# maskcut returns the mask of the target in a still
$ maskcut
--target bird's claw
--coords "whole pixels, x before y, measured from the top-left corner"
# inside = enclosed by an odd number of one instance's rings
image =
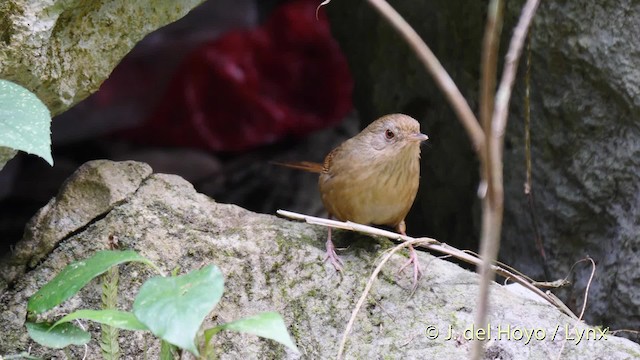
[[[342,265],[343,265],[342,261],[338,256],[335,250],[335,246],[331,240],[328,240],[326,246],[326,253],[324,261],[325,261],[329,260],[334,267],[336,271],[342,271]]]
[[[414,248],[410,245],[410,253],[409,260],[399,269],[398,274],[402,273],[409,265],[413,264],[413,290],[417,289],[418,279],[422,276],[422,272],[419,265],[419,261],[417,255],[417,253]]]

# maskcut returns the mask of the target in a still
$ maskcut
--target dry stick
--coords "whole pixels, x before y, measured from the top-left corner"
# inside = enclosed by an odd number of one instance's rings
[[[592,270],[585,290],[585,294],[581,311],[579,316],[571,330],[572,332],[578,323],[578,322],[582,320],[586,307],[588,298],[589,290],[593,279],[595,274],[596,267],[595,263],[591,257],[588,256],[584,259],[580,260],[574,264],[570,270],[571,271],[575,265],[581,262],[586,261],[590,261],[592,266]],[[566,333],[560,350],[557,357],[558,360],[560,359],[563,351],[568,340],[567,334]],[[568,273],[567,277],[570,275]]]
[[[351,222],[345,222],[306,215],[284,210],[278,210],[276,214],[296,220],[301,220],[311,224],[340,229],[355,231],[370,235],[375,235],[404,242],[397,247],[393,249],[391,253],[386,255],[371,276],[359,301],[352,313],[352,316],[343,335],[339,351],[338,360],[344,351],[344,345],[355,320],[355,317],[361,306],[362,299],[366,297],[370,289],[371,284],[390,255],[403,247],[413,244],[417,247],[445,254],[466,262],[473,265],[479,266],[483,263],[481,259],[464,251],[440,242],[435,239],[423,237],[417,239],[409,236],[369,226]],[[491,265],[492,271],[523,286],[542,298],[546,301],[574,319],[579,319],[567,306],[551,293],[546,293],[537,288],[528,280],[523,276],[499,266]]]
[[[451,78],[430,49],[411,26],[384,0],[368,0],[370,4],[380,12],[400,34],[407,42],[417,55],[433,78],[440,89],[445,95],[469,136],[474,148],[482,161],[484,157],[482,150],[485,142],[483,131],[467,102],[460,92]]]
[[[347,339],[352,329],[359,311],[363,305],[373,285],[373,283],[382,269],[384,265],[394,253],[401,249],[410,245],[418,245],[425,242],[425,240],[417,239],[416,240],[408,241],[402,243],[396,246],[387,253],[372,273],[361,296],[352,312],[351,316],[341,339],[337,356],[336,355],[337,360],[341,359],[343,355]]]
[[[494,136],[498,136],[501,139],[503,139],[507,121],[508,109],[509,102],[517,70],[518,63],[526,36],[536,10],[539,4],[539,0],[528,0],[523,9],[518,23],[514,31],[506,58],[503,74],[496,96],[495,108],[493,115],[493,126]]]
[[[502,181],[498,179],[500,169],[496,168],[495,163],[502,160],[492,156],[492,146],[495,142],[492,130],[492,116],[494,109],[494,97],[499,39],[501,31],[504,3],[500,0],[492,0],[489,5],[487,20],[483,42],[480,91],[480,117],[485,137],[485,146],[482,150],[484,154],[484,160],[481,164],[480,172],[483,184],[482,188],[486,189],[486,194],[478,193],[482,198],[482,228],[480,246],[481,258],[486,259],[477,267],[481,278],[479,289],[479,298],[476,311],[475,326],[481,327],[485,317],[489,293],[489,282],[494,278],[491,266],[497,257],[498,245],[501,227],[500,218],[502,209],[497,209],[496,205],[501,204],[497,197],[502,197]],[[482,343],[475,338],[470,359],[479,359],[482,352]]]
[[[531,37],[529,33],[527,44],[526,70],[525,73],[525,87],[524,110],[524,123],[525,127],[524,131],[525,139],[525,155],[526,177],[524,188],[524,192],[528,199],[531,219],[533,224],[536,247],[537,247],[543,259],[546,260],[546,255],[538,232],[537,221],[533,207],[532,180],[531,142],[530,125],[530,118],[531,114],[530,105],[530,83],[531,61]]]
[[[531,114],[530,97],[531,59],[531,35],[533,28],[528,33],[525,79],[524,117],[525,123],[525,154],[526,176],[524,187],[524,192],[527,199],[530,217],[532,222],[534,240],[536,247],[540,254],[542,261],[544,274],[547,280],[550,278],[550,273],[548,268],[546,256],[540,232],[535,209],[535,201],[532,184],[532,172],[531,149],[530,118]]]
[[[540,0],[528,0],[524,7],[511,39],[501,80],[496,95],[491,127],[487,133],[486,145],[488,149],[488,155],[486,160],[487,172],[487,188],[490,189],[488,195],[483,202],[483,224],[481,242],[481,252],[482,264],[480,272],[481,276],[480,293],[476,311],[475,324],[482,326],[486,321],[489,296],[489,285],[495,276],[491,266],[497,257],[500,240],[504,204],[502,151],[507,120],[509,102],[517,69],[518,62],[527,32]],[[471,359],[479,359],[483,351],[483,343],[477,340],[473,344]]]
[[[487,144],[491,135],[491,123],[494,106],[498,52],[500,36],[502,28],[502,22],[504,3],[500,0],[492,0],[489,6],[487,21],[483,42],[480,89],[480,121],[484,130],[485,144]],[[494,176],[491,172],[493,169],[489,152],[489,147],[485,146],[483,150],[486,162],[481,164],[481,176],[486,185],[489,185],[488,180]],[[483,198],[487,197],[492,198],[494,190],[492,187],[486,187],[488,194],[481,194]]]
[[[432,238],[415,238],[390,231],[377,228],[352,222],[345,222],[306,215],[284,210],[278,210],[276,214],[292,219],[304,221],[311,224],[334,228],[359,232],[369,235],[380,236],[390,239],[405,242],[419,240],[424,242],[416,247],[437,252],[451,256],[470,264],[478,266],[482,263],[481,259],[471,254],[444,243]],[[523,286],[576,320],[577,316],[567,309],[566,306],[556,299],[536,287],[524,277],[512,271],[496,265],[492,265],[492,270],[499,275],[509,279]]]

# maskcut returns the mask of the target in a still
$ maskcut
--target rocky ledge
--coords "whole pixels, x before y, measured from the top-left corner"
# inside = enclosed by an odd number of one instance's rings
[[[382,251],[393,245],[388,240],[339,231],[335,236],[345,267],[340,275],[323,262],[326,229],[266,215],[253,213],[233,205],[221,204],[195,191],[190,183],[177,176],[152,173],[148,165],[135,162],[93,161],[82,166],[64,185],[57,196],[35,216],[25,231],[25,238],[16,248],[16,255],[3,260],[0,269],[4,282],[0,288],[0,354],[13,354],[29,350],[32,355],[48,358],[65,356],[61,350],[46,349],[32,342],[27,336],[25,325],[27,299],[70,262],[87,258],[97,251],[108,248],[110,238],[116,236],[122,249],[134,249],[168,271],[178,269],[179,274],[214,263],[225,275],[225,295],[206,321],[208,326],[269,310],[281,313],[301,353],[296,354],[274,342],[247,335],[226,333],[214,338],[220,358],[299,358],[318,359],[335,358],[340,338],[355,305]],[[411,293],[411,276],[396,272],[406,258],[397,254],[385,267],[357,318],[346,348],[346,358],[466,358],[470,351],[472,334],[482,335],[483,330],[471,329],[478,286],[476,274],[426,253],[420,253],[424,274],[415,293]],[[606,355],[608,359],[640,358],[640,345],[573,320],[552,306],[517,294],[498,284],[492,284],[489,338],[486,344],[486,358],[516,359],[539,358],[593,358]],[[150,334],[120,331],[120,344],[124,358],[157,358],[160,345]],[[120,306],[128,310],[139,287],[151,274],[140,264],[121,265]],[[44,315],[53,319],[79,308],[100,308],[100,287],[95,281],[61,306]],[[98,325],[88,322],[87,326],[94,334],[94,340],[88,344],[87,358],[99,358]],[[85,347],[72,347],[70,351],[80,358],[85,354]]]

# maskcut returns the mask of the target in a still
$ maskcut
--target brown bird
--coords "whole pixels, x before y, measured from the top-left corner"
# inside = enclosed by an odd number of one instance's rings
[[[420,123],[413,118],[402,114],[391,114],[379,118],[355,136],[349,139],[330,152],[326,157],[323,164],[308,162],[279,163],[284,166],[319,173],[319,188],[323,203],[330,216],[342,221],[350,221],[362,224],[384,225],[392,227],[402,234],[406,232],[405,218],[413,203],[418,189],[420,169],[420,144],[429,138],[420,132]],[[338,272],[342,267],[342,262],[337,255],[331,237],[330,227],[326,244],[327,253],[325,261],[329,259]],[[400,271],[412,263],[414,268],[414,287],[421,273],[415,249],[409,245],[410,258]]]

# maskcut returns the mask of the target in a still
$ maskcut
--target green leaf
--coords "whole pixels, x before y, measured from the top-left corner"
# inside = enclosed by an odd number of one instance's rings
[[[95,277],[105,272],[111,267],[121,263],[135,261],[142,262],[151,266],[156,269],[158,268],[149,260],[131,250],[123,251],[104,250],[96,253],[90,258],[83,261],[78,261],[68,265],[53,279],[36,292],[28,301],[27,310],[33,313],[38,314],[48,310],[60,304],[75,294],[84,286]]]
[[[83,345],[89,342],[91,339],[90,333],[68,323],[52,328],[50,324],[46,323],[35,323],[27,322],[26,325],[29,335],[33,340],[42,345],[47,347],[59,349],[71,345]]]
[[[165,341],[161,341],[160,360],[171,360],[178,359],[180,358],[178,354],[177,353],[177,347]]]
[[[140,289],[133,305],[133,312],[138,319],[149,328],[153,334],[170,343],[198,355],[198,351],[194,342],[197,331],[206,316],[220,300],[223,292],[224,282],[222,274],[216,266],[210,265],[182,276],[165,278],[161,277],[154,277],[145,282]]]
[[[299,351],[289,335],[286,325],[280,315],[275,312],[265,312],[257,315],[241,319],[214,327],[209,329],[204,332],[205,338],[205,344],[208,344],[212,336],[222,330],[229,330],[238,332],[251,334],[276,341],[290,348],[299,353]]]
[[[148,328],[137,319],[133,313],[123,311],[107,309],[109,310],[94,310],[85,309],[76,311],[65,316],[56,322],[53,326],[56,327],[61,324],[70,322],[76,319],[84,319],[89,320],[114,327],[126,330],[148,330]]]
[[[39,156],[53,166],[53,161],[51,153],[51,138],[50,133],[51,117],[49,111],[36,95],[23,87],[7,80],[0,80],[0,146],[5,146]]]

